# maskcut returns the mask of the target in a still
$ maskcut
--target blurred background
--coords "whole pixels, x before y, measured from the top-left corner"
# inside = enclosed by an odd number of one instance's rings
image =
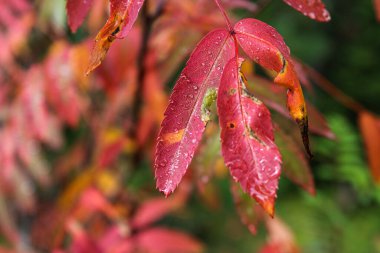
[[[325,253],[329,252],[358,253],[380,252],[380,80],[380,16],[379,5],[377,12],[372,1],[324,1],[331,15],[331,22],[322,23],[309,19],[279,0],[223,1],[233,20],[255,17],[275,27],[283,37],[290,49],[309,104],[312,160],[306,159],[296,125],[285,115],[285,91],[271,84],[271,74],[247,60],[243,68],[248,80],[248,89],[270,107],[276,131],[276,141],[283,156],[285,176],[281,177],[276,206],[276,218],[272,220],[233,183],[220,155],[219,129],[215,109],[204,138],[184,179],[175,193],[166,199],[156,190],[152,162],[157,134],[170,93],[191,51],[206,33],[217,27],[224,27],[224,20],[212,1],[200,0],[178,1],[147,0],[134,27],[124,40],[115,40],[102,64],[89,75],[85,75],[95,36],[109,17],[108,0],[89,0],[88,15],[83,15],[83,25],[68,20],[65,0],[14,0],[0,2],[0,205],[0,252],[126,252],[167,253],[196,252]]]

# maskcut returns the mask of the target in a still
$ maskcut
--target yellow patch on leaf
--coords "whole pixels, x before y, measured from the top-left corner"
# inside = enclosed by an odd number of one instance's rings
[[[274,216],[274,211],[275,213],[274,206],[274,200],[272,199],[268,199],[268,200],[262,203],[261,204],[264,210],[273,218]]]
[[[287,106],[291,116],[296,122],[300,130],[304,146],[309,156],[312,157],[309,145],[308,128],[308,118],[306,105],[302,89],[296,73],[293,66],[291,62],[286,61],[283,69],[277,76],[274,81],[277,84],[285,87],[288,89],[287,96]]]
[[[172,133],[168,133],[163,135],[163,139],[166,145],[167,144],[173,144],[178,142],[182,140],[184,132],[184,129],[182,129],[180,130]]]
[[[297,86],[297,82],[299,86],[299,82],[296,74],[292,65],[292,64],[287,61],[285,61],[284,64],[284,66],[281,72],[279,73],[278,74],[274,80],[275,83],[285,87],[292,90],[293,89]]]

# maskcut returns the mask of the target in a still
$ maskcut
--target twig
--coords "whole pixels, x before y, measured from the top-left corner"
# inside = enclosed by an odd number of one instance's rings
[[[131,118],[132,122],[130,130],[130,136],[134,139],[136,139],[137,133],[137,127],[140,120],[141,109],[143,102],[143,95],[146,70],[145,62],[146,56],[148,52],[149,40],[154,22],[160,17],[163,12],[164,6],[166,2],[165,0],[160,1],[154,14],[149,14],[148,7],[148,1],[146,0],[144,5],[141,10],[142,28],[142,38],[141,47],[138,55],[137,64],[138,71],[137,76],[137,88],[135,94],[135,99],[131,111]],[[134,162],[135,164],[140,160],[141,150],[139,146],[135,153]]]
[[[306,69],[310,76],[315,82],[319,87],[329,94],[336,100],[344,106],[358,113],[364,110],[366,110],[366,108],[355,100],[347,95],[342,91],[339,89],[332,83],[316,71],[308,66],[305,65]]]

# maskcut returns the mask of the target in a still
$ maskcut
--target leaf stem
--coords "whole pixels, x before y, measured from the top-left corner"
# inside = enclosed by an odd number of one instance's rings
[[[214,1],[219,9],[223,15],[227,24],[228,28],[228,29],[231,33],[233,30],[233,26],[232,28],[231,22],[224,8],[223,8],[221,3],[220,0],[214,0]]]

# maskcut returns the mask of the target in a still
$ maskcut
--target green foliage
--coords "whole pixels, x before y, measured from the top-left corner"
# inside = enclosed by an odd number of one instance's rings
[[[336,140],[334,141],[320,138],[316,140],[315,150],[318,154],[320,163],[316,167],[314,171],[320,179],[324,180],[348,183],[354,192],[353,198],[358,198],[358,202],[367,203],[371,201],[377,201],[379,204],[380,196],[380,188],[374,185],[369,169],[364,159],[364,155],[362,147],[362,143],[357,129],[354,128],[347,119],[340,115],[335,114],[328,117],[329,124],[336,136]]]

